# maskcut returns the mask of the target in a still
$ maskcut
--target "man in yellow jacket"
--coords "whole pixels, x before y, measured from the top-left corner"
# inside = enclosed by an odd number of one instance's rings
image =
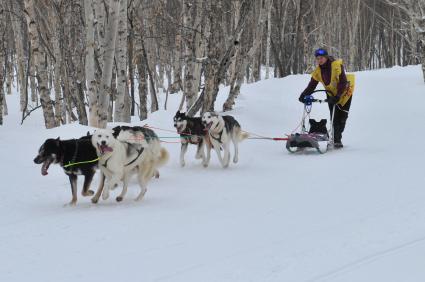
[[[312,94],[320,81],[325,89],[329,91],[327,96],[331,117],[332,117],[333,108],[335,107],[335,115],[333,118],[334,140],[334,148],[343,148],[342,139],[342,134],[345,128],[351,103],[354,86],[354,75],[345,73],[342,60],[337,60],[327,54],[329,53],[324,49],[317,49],[315,52],[316,61],[318,64],[317,68],[312,72],[310,81],[306,89],[302,93],[299,98],[300,102],[304,102],[304,97]]]

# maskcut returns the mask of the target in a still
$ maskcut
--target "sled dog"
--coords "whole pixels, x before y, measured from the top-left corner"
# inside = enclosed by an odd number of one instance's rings
[[[218,158],[220,162],[224,168],[228,167],[230,162],[230,143],[232,142],[234,146],[234,153],[233,162],[236,163],[238,162],[238,146],[239,142],[240,142],[248,137],[247,133],[242,131],[240,124],[236,121],[234,117],[228,115],[222,116],[219,115],[215,112],[205,112],[202,117],[202,121],[208,133],[209,141],[207,144],[207,152],[206,161],[204,166],[208,166],[210,160],[210,156],[211,146],[216,151]],[[223,149],[224,153],[223,158],[221,155],[220,149]]]
[[[57,139],[48,139],[43,143],[39,149],[38,155],[34,158],[34,163],[38,164],[42,164],[41,169],[41,174],[44,176],[48,174],[49,167],[52,163],[60,165],[68,176],[71,185],[72,199],[69,205],[75,205],[77,201],[77,179],[78,175],[84,175],[84,181],[82,193],[83,196],[91,196],[95,193],[89,189],[98,164],[96,151],[91,142],[91,134],[78,139],[62,140],[58,137]]]
[[[184,113],[178,111],[174,117],[174,126],[180,135],[181,145],[180,160],[180,164],[182,167],[185,166],[185,155],[187,151],[189,144],[197,145],[196,159],[202,159],[202,163],[205,164],[206,160],[204,149],[206,134],[204,125],[203,125],[201,117],[189,117]]]
[[[166,149],[161,147],[160,142],[156,134],[150,129],[142,127],[117,126],[113,130],[107,129],[101,129],[94,132],[91,140],[99,158],[99,167],[105,178],[105,184],[103,188],[99,186],[99,188],[92,199],[92,203],[97,203],[101,195],[104,200],[108,199],[110,190],[114,189],[122,180],[123,188],[121,193],[115,200],[122,201],[126,195],[129,180],[132,174],[136,174],[141,190],[136,200],[141,200],[147,191],[147,185],[149,181],[157,172],[157,168],[163,165],[168,161],[169,155]]]

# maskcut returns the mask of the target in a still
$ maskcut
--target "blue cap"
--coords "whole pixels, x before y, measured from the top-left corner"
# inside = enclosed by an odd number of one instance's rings
[[[324,49],[320,48],[316,50],[314,54],[316,56],[314,57],[323,56],[328,56],[328,52]]]

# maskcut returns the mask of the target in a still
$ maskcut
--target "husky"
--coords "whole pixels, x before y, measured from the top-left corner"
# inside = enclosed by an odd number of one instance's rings
[[[95,193],[89,189],[98,164],[96,151],[91,142],[91,135],[87,135],[78,139],[60,140],[60,138],[54,139],[47,139],[41,146],[37,155],[34,160],[34,163],[38,164],[42,164],[41,173],[44,176],[48,174],[49,166],[53,163],[60,165],[68,176],[71,184],[72,199],[69,205],[75,205],[77,202],[77,179],[78,175],[83,175],[84,177],[82,196],[91,196]]]
[[[210,155],[211,147],[213,147],[216,152],[221,164],[225,168],[229,166],[230,160],[230,142],[233,142],[234,146],[234,153],[233,162],[236,163],[238,162],[238,143],[245,139],[249,136],[247,133],[242,131],[240,124],[236,121],[234,117],[228,115],[222,116],[219,115],[215,112],[205,112],[202,117],[202,121],[205,127],[208,132],[209,142],[207,142],[207,154],[206,161],[204,166],[207,167],[209,163],[210,159]],[[222,148],[224,152],[223,158],[220,151]]]
[[[168,160],[169,156],[167,150],[161,147],[158,137],[152,130],[142,127],[136,127],[120,126],[113,129],[104,129],[96,130],[93,135],[91,141],[96,150],[99,161],[99,167],[106,180],[104,187],[100,187],[92,199],[92,203],[97,203],[101,195],[103,200],[109,199],[109,191],[114,189],[122,180],[123,188],[121,193],[115,200],[119,202],[123,200],[126,194],[129,180],[132,174],[137,174],[138,180],[141,190],[135,201],[139,201],[143,198],[147,190],[147,183],[155,174],[158,167],[165,164]]]
[[[180,164],[183,168],[185,165],[185,160],[184,158],[188,148],[189,144],[197,145],[196,159],[202,159],[202,163],[205,164],[206,160],[204,149],[205,140],[206,132],[201,117],[189,117],[184,113],[177,111],[174,117],[174,126],[180,135],[181,145],[180,160]]]

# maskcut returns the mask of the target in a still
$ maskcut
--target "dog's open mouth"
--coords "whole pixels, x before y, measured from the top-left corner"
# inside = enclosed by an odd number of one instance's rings
[[[205,126],[205,130],[208,131],[211,127],[213,123],[214,122],[209,122],[211,123],[206,123]]]
[[[48,174],[48,169],[52,161],[50,160],[45,160],[42,165],[41,169],[41,173],[44,177],[45,176]]]
[[[98,143],[98,148],[101,154],[105,154],[107,152],[112,152],[113,150],[112,148],[106,145],[102,145],[104,144],[100,145]]]
[[[179,134],[183,133],[183,129],[184,131],[183,126],[176,126],[177,130],[177,131]]]

